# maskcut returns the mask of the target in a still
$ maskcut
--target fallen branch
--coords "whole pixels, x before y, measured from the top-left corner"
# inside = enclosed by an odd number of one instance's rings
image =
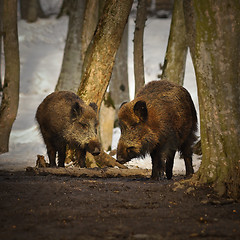
[[[31,167],[27,167],[26,170],[28,173],[32,173],[38,175],[49,175],[49,174],[61,176],[69,176],[80,177],[101,178],[107,178],[128,177],[141,177],[139,178],[146,177],[150,177],[151,173],[151,170],[145,169],[128,169],[106,168],[92,168],[94,169],[86,168],[80,168],[76,167],[66,168],[48,168],[50,167],[43,168]]]

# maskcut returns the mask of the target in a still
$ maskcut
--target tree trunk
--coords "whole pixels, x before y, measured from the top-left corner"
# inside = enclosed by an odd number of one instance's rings
[[[38,17],[42,18],[46,16],[45,15],[41,7],[39,0],[20,0],[20,6],[21,14],[21,18],[27,20],[29,22],[33,22],[37,21]]]
[[[111,97],[113,101],[116,112],[118,112],[118,110],[121,104],[125,101],[129,101],[129,94],[128,73],[128,24],[126,24],[121,43],[117,52],[116,57],[115,63],[113,69],[112,75],[110,83],[110,89]]]
[[[103,13],[100,19],[95,33],[91,43],[88,48],[84,62],[83,72],[80,85],[78,91],[78,95],[87,103],[91,102],[95,102],[99,109],[104,95],[110,80],[112,70],[116,53],[120,43],[123,31],[127,21],[131,8],[133,0],[126,0],[118,1],[114,0],[106,1],[104,8]]]
[[[161,77],[162,79],[166,79],[170,81],[178,84],[183,85],[185,70],[187,51],[188,46],[187,45],[185,22],[183,11],[183,0],[175,0],[174,3],[172,18],[170,32],[166,54]]]
[[[99,1],[97,1],[87,0],[84,16],[83,24],[82,39],[82,50],[81,57],[82,61],[84,60],[86,53],[88,47],[94,34],[98,22],[99,16],[98,11],[99,13]]]
[[[0,92],[4,91],[3,90],[3,84],[2,86],[3,78],[3,69],[4,71],[2,62],[3,48],[3,35],[4,37],[3,30],[3,18],[2,20],[3,12],[3,0],[0,0]]]
[[[17,0],[9,0],[5,1],[4,0],[3,17],[4,46],[5,64],[5,76],[4,81],[3,96],[0,109],[0,153],[3,153],[9,151],[9,138],[13,123],[16,118],[19,100],[19,77],[20,73],[19,52],[18,38],[17,25]]]
[[[82,72],[82,68],[83,62],[87,48],[91,40],[93,35],[96,28],[98,17],[98,1],[82,0],[73,0],[69,9],[71,9],[70,13],[68,30],[67,39],[64,52],[64,55],[61,72],[55,89],[56,91],[65,90],[77,92],[80,82]]]
[[[69,17],[71,10],[72,0],[63,0],[60,11],[57,17],[58,18],[63,17],[61,16],[68,15]]]
[[[84,14],[85,8],[86,0],[71,0],[71,10],[69,18],[68,31],[67,38],[64,51],[64,55],[60,75],[56,86],[55,91],[65,90],[68,91],[72,91],[76,93],[80,82],[82,67],[83,59],[81,58],[82,54],[82,34]]]
[[[135,86],[135,95],[141,87],[145,84],[144,69],[144,65],[143,46],[144,30],[146,18],[146,0],[138,0],[138,4],[136,22],[134,36],[134,66]]]
[[[103,150],[108,151],[112,150],[111,149],[112,141],[112,136],[115,118],[115,110],[114,105],[112,100],[111,95],[108,91],[104,96],[104,100],[102,102],[99,117],[99,133],[100,140]]]
[[[101,107],[100,116],[100,130],[105,129],[104,132],[100,131],[102,143],[103,146],[103,141],[105,142],[104,145],[108,146],[109,145],[111,146],[112,141],[112,137],[114,125],[118,118],[118,111],[121,104],[125,101],[129,101],[129,96],[128,73],[128,24],[126,24],[121,43],[117,52],[114,66],[110,83],[110,91],[108,94],[109,96],[107,101],[103,101]],[[108,118],[108,123],[106,122],[105,118]],[[101,124],[105,125],[101,127]],[[111,117],[109,120],[109,116]],[[110,121],[111,118],[111,123]]]
[[[240,20],[239,16],[240,2],[233,0],[216,2],[209,0],[202,1],[194,0],[184,0],[184,12],[186,19],[187,29],[189,44],[197,79],[198,93],[200,109],[201,125],[202,163],[197,176],[202,183],[212,183],[219,194],[222,195],[226,193],[233,198],[240,198],[240,192],[240,110],[240,47],[239,43],[240,35]]]

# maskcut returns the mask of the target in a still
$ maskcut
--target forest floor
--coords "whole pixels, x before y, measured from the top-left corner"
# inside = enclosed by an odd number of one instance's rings
[[[178,183],[184,177],[178,176],[169,181],[165,180],[154,182],[147,178],[83,178],[49,175],[44,176],[30,175],[25,172],[12,172],[0,171],[0,239],[46,239],[82,239],[86,240],[97,239],[216,239],[240,239],[240,203],[229,199],[220,199],[215,196],[211,188],[206,186],[196,189],[192,187],[183,188]]]

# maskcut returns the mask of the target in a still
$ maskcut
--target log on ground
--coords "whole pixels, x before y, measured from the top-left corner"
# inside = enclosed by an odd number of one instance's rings
[[[49,175],[49,174],[61,176],[83,177],[96,178],[111,178],[126,177],[143,178],[141,177],[148,178],[151,176],[151,170],[147,169],[128,169],[106,168],[80,168],[76,167],[66,168],[47,168],[27,167],[25,172],[40,175]]]

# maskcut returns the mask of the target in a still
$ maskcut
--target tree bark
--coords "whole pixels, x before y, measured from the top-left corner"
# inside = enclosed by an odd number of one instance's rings
[[[25,170],[29,173],[32,173],[38,175],[44,175],[49,174],[61,176],[67,176],[82,177],[97,178],[101,177],[102,178],[125,177],[146,178],[144,177],[149,178],[151,174],[151,170],[145,169],[125,169],[107,168],[103,169],[97,168],[92,169],[80,168],[74,167],[76,168],[35,168],[29,167]]]
[[[129,96],[128,73],[128,24],[126,24],[121,43],[117,52],[115,61],[110,82],[110,89],[109,93],[105,94],[105,98],[101,106],[100,115],[99,120],[100,118],[100,131],[101,141],[102,145],[105,150],[109,150],[111,146],[112,142],[112,136],[113,132],[114,124],[117,120],[118,112],[120,105],[125,101],[129,101]],[[106,99],[106,95],[108,96]]]
[[[144,61],[143,46],[144,30],[146,18],[146,0],[138,0],[137,14],[136,21],[134,36],[134,66],[135,86],[135,95],[141,87],[145,84],[144,69]]]
[[[71,0],[71,10],[69,18],[68,31],[67,38],[64,51],[64,55],[60,75],[56,86],[55,91],[59,91],[63,90],[77,92],[78,87],[80,83],[83,59],[82,58],[82,38],[84,14],[86,4],[86,0]]]
[[[87,103],[91,102],[95,102],[99,109],[104,95],[110,80],[112,70],[116,53],[120,43],[123,31],[127,21],[131,8],[133,0],[126,0],[118,1],[114,0],[106,1],[104,9],[91,43],[88,48],[84,62],[83,69],[83,73],[81,78],[81,82],[78,91],[78,95]]]
[[[2,86],[3,78],[3,72],[4,68],[2,63],[3,47],[3,35],[4,37],[3,30],[3,18],[2,20],[3,12],[3,0],[0,0],[0,92],[4,91],[3,90],[3,84]]]
[[[162,79],[166,79],[170,81],[178,84],[183,85],[184,80],[186,60],[187,54],[187,48],[188,50],[186,35],[185,22],[183,10],[183,0],[175,0],[173,9],[171,25],[170,32],[167,49],[164,62],[163,69],[161,77]]]
[[[82,61],[84,60],[86,53],[88,47],[94,34],[98,22],[99,16],[98,11],[99,13],[99,1],[97,1],[87,0],[84,16],[83,24],[82,39],[82,50],[81,57]]]
[[[240,192],[240,110],[240,47],[239,43],[240,35],[240,20],[239,16],[240,2],[233,0],[216,2],[211,0],[202,1],[192,0],[184,0],[184,12],[186,20],[189,44],[197,79],[198,93],[200,109],[201,127],[202,159],[202,163],[197,175],[198,179],[203,183],[212,183],[217,191],[221,195],[226,194],[234,198],[240,198]]]
[[[45,15],[41,7],[39,0],[20,0],[20,6],[21,14],[21,18],[27,20],[29,22],[36,22],[39,16],[41,18],[45,17]]]
[[[8,0],[4,2],[3,15],[3,22],[4,44],[5,68],[5,74],[3,90],[3,95],[0,110],[0,153],[3,153],[9,151],[9,138],[13,123],[16,118],[19,100],[19,77],[20,73],[19,52],[18,36],[17,27],[17,0]]]
[[[118,110],[121,104],[125,101],[129,101],[129,94],[128,73],[128,24],[126,24],[121,43],[117,52],[114,66],[110,83],[110,89],[111,97],[113,101],[116,112],[118,112]]]
[[[63,17],[61,16],[68,15],[69,17],[71,10],[71,8],[72,0],[63,0],[60,11],[57,17],[58,18]]]
[[[100,111],[99,116],[99,136],[100,140],[103,150],[107,151],[111,151],[112,139],[113,130],[115,118],[115,110],[111,96],[112,95],[108,92],[107,91],[102,102]]]

